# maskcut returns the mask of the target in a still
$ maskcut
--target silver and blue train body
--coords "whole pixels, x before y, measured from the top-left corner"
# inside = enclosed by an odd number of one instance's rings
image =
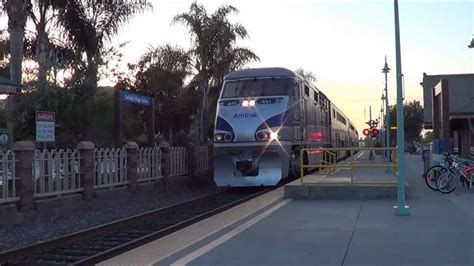
[[[329,101],[325,95],[312,84],[294,72],[284,68],[261,68],[242,70],[230,73],[225,78],[222,90],[218,101],[214,133],[214,179],[217,186],[231,186],[235,187],[252,186],[274,186],[284,178],[297,175],[300,170],[300,148],[330,147],[348,147],[357,145],[358,134],[349,119],[334,105]],[[303,154],[305,163],[316,164],[321,160],[321,155],[316,151]],[[338,154],[340,158],[346,154]]]

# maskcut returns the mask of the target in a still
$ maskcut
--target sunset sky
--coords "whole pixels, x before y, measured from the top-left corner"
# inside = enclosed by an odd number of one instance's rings
[[[267,67],[276,66],[285,67],[293,70],[301,67],[314,73],[318,78],[317,86],[350,117],[360,133],[364,127],[364,110],[371,106],[374,116],[378,116],[381,106],[381,97],[384,84],[384,78],[381,72],[386,54],[391,71],[389,75],[389,91],[390,103],[394,104],[396,100],[394,20],[393,1],[264,1],[260,0],[206,1],[199,1],[210,13],[223,4],[231,4],[240,10],[239,14],[232,16],[232,21],[241,23],[247,28],[250,38],[239,43],[253,50],[261,58],[260,62],[252,63],[250,67]],[[468,45],[474,32],[474,2],[468,1],[399,1],[402,56],[402,70],[405,77],[405,100],[422,100],[422,90],[420,84],[423,73],[432,74],[465,73],[473,72],[474,63],[473,50],[468,49]],[[170,43],[186,48],[190,46],[190,39],[187,29],[181,25],[171,25],[171,20],[176,14],[188,11],[191,0],[154,0],[154,11],[139,16],[123,29],[116,42],[131,40],[125,51],[125,61],[134,62],[151,45]]]
[[[360,133],[365,126],[364,121],[368,119],[368,106],[372,106],[373,117],[378,117],[381,106],[381,97],[385,79],[381,72],[385,55],[392,70],[389,76],[389,95],[391,105],[396,102],[394,22],[393,1],[354,1],[280,0],[234,0],[230,1],[200,0],[210,14],[222,4],[229,4],[238,8],[240,13],[231,17],[231,21],[243,24],[248,31],[250,38],[238,43],[253,50],[261,58],[260,62],[251,63],[250,67],[284,67],[294,70],[301,67],[314,73],[319,81],[315,84],[354,122]],[[432,74],[471,73],[474,67],[474,50],[467,47],[474,32],[474,1],[403,1],[399,2],[400,12],[402,63],[406,100],[422,100],[422,89],[420,85],[423,73]],[[152,0],[154,10],[136,17],[124,27],[113,41],[114,44],[131,41],[123,50],[125,62],[135,63],[149,47],[169,43],[187,49],[191,42],[188,30],[182,25],[171,25],[172,18],[177,14],[188,11],[192,0]],[[111,85],[110,80],[101,80],[100,85]],[[3,24],[6,24],[6,17],[2,16]],[[367,109],[367,117],[364,117],[364,109]]]

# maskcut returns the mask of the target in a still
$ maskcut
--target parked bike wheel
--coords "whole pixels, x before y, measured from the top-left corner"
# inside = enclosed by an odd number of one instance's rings
[[[437,184],[436,184],[438,177],[442,174],[447,172],[448,171],[445,167],[438,165],[436,165],[431,167],[424,173],[423,177],[425,181],[425,182],[429,188],[435,191],[438,191]]]
[[[451,172],[445,172],[440,175],[437,180],[437,187],[440,192],[444,194],[448,194],[454,191],[456,187],[457,183],[457,179],[456,175]]]

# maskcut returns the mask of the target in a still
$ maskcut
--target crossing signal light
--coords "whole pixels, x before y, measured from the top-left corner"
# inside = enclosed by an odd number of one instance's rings
[[[370,132],[371,131],[367,128],[363,130],[363,134],[366,136],[369,136]]]
[[[377,137],[379,133],[379,130],[375,128],[373,130],[372,128],[371,135],[373,137]]]

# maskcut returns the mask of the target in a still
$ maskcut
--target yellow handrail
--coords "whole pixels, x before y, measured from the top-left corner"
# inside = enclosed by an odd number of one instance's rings
[[[350,148],[326,148],[320,147],[316,148],[304,148],[300,150],[300,162],[301,168],[300,174],[301,184],[304,184],[304,169],[309,168],[319,168],[321,174],[323,168],[326,175],[336,173],[336,168],[345,168],[349,167],[351,174],[351,183],[355,182],[354,173],[354,168],[387,168],[391,169],[393,174],[398,174],[398,166],[397,149],[396,147],[384,148],[383,147],[377,148],[356,147]],[[354,163],[354,155],[361,151],[371,151],[369,150],[375,151],[376,150],[385,151],[389,151],[389,154],[392,153],[392,162],[383,163],[365,164]],[[322,155],[322,159],[319,164],[304,164],[304,154],[309,151],[320,151]],[[336,151],[348,152],[350,160],[348,164],[337,164],[337,155]]]

